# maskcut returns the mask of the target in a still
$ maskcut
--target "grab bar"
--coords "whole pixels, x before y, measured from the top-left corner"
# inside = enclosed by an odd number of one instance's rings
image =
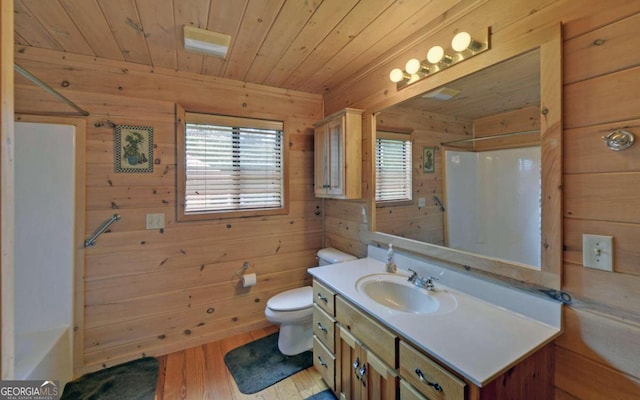
[[[446,210],[441,201],[438,197],[439,196],[434,195],[433,197],[435,200],[437,204],[440,208],[442,212],[445,212]]]
[[[95,231],[91,237],[85,240],[84,245],[86,247],[90,247],[94,246],[97,238],[109,228],[109,226],[115,222],[120,220],[120,215],[114,214],[111,218],[106,221]]]

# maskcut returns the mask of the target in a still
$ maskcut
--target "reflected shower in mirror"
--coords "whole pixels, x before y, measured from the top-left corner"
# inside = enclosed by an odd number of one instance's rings
[[[377,139],[396,137],[410,141],[412,151],[386,164],[396,168],[404,162],[411,171],[411,177],[402,181],[411,185],[408,198],[377,198],[376,231],[539,268],[541,235],[540,186],[540,50],[534,50],[475,73],[382,111],[376,114]],[[467,152],[473,164],[463,171],[445,163],[445,153],[453,152],[459,162]],[[387,172],[380,161],[382,140],[377,140],[377,153],[376,175]],[[500,204],[491,201],[492,196],[505,202]],[[402,182],[395,178],[396,188]],[[482,170],[491,172],[482,176]],[[498,158],[505,162],[497,165]]]

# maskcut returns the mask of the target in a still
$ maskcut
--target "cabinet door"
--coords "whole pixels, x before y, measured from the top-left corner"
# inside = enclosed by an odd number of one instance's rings
[[[336,118],[328,122],[326,126],[327,142],[327,150],[326,148],[328,162],[327,171],[328,176],[325,179],[328,185],[327,189],[327,193],[332,196],[340,196],[344,194],[345,162],[344,158],[345,144],[345,116],[341,116],[340,118]]]
[[[364,353],[364,362],[366,366],[366,374],[364,380],[361,379],[363,386],[361,387],[362,393],[362,399],[371,400],[394,400],[397,398],[398,386],[398,378],[397,373],[385,364],[369,350],[365,348],[362,352]]]
[[[339,366],[336,371],[336,390],[339,394],[340,399],[351,400],[361,400],[361,388],[362,384],[361,377],[367,371],[363,360],[363,356],[360,344],[349,332],[342,327],[339,327],[336,342],[336,362]]]
[[[328,185],[328,178],[329,174],[327,169],[329,165],[328,152],[328,131],[327,133],[328,124],[326,123],[316,127],[314,131],[314,192],[317,197],[326,197]]]
[[[341,399],[350,400],[396,400],[398,391],[398,377],[396,372],[388,366],[360,342],[346,329],[339,326],[338,330],[336,363],[340,364],[339,372],[336,370],[336,387]]]

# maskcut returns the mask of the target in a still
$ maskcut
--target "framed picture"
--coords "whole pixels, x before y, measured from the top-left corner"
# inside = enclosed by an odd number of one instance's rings
[[[423,147],[423,159],[422,157],[423,164],[423,173],[434,173],[435,167],[435,147]]]
[[[153,128],[141,126],[121,125],[117,125],[115,135],[115,172],[120,173],[149,172],[153,172]]]

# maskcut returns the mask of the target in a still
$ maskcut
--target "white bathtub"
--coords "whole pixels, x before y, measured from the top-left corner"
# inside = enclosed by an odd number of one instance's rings
[[[72,332],[68,326],[55,329],[19,335],[15,339],[15,380],[59,380],[59,388],[63,388],[66,383],[73,378]]]

